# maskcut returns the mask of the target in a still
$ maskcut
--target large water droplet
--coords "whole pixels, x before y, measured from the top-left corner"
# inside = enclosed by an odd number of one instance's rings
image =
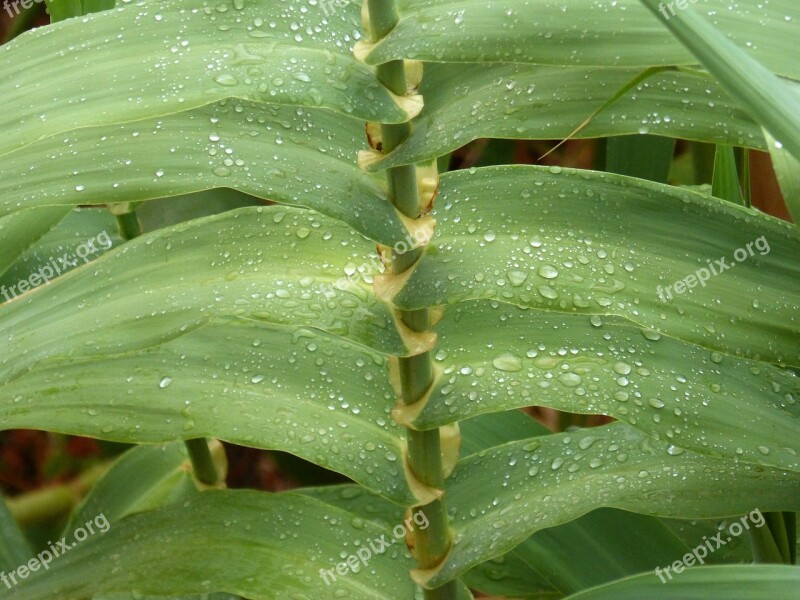
[[[497,357],[491,362],[496,369],[503,371],[512,372],[520,371],[522,368],[522,362],[520,358],[511,354],[504,354]]]

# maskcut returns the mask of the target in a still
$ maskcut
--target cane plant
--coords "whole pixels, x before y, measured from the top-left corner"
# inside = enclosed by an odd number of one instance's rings
[[[800,510],[800,234],[796,226],[750,207],[746,150],[770,151],[791,215],[800,216],[799,8],[795,0],[765,2],[618,0],[369,0],[363,3],[318,0],[54,0],[47,5],[53,22],[2,45],[0,139],[0,339],[0,426],[74,434],[136,445],[99,475],[64,527],[65,550],[20,529],[60,501],[50,493],[34,503],[12,500],[0,510],[0,599],[471,598],[473,594],[512,598],[798,598],[795,511]],[[447,171],[449,153],[478,138],[529,140],[605,138],[607,171],[507,164]],[[346,476],[353,483],[275,493],[224,489],[225,458],[218,440],[290,453]],[[676,138],[716,145],[713,186],[672,186],[665,182]],[[612,418],[610,424],[551,432],[518,408],[535,406]],[[75,260],[75,246],[105,231],[110,243],[85,260]],[[109,520],[109,531],[82,539],[78,532],[100,514]]]

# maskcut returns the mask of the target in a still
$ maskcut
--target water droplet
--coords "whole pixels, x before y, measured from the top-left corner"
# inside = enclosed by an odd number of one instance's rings
[[[231,75],[227,73],[222,74],[218,75],[213,80],[220,85],[227,87],[230,87],[238,85],[237,79]]]
[[[527,278],[528,274],[526,272],[522,271],[515,270],[508,273],[508,277],[509,281],[513,287],[518,287],[522,285]]]
[[[570,372],[560,374],[558,378],[561,383],[567,387],[576,387],[582,383],[582,380],[580,376],[574,373]]]
[[[521,371],[522,367],[522,362],[520,358],[511,354],[504,354],[497,357],[492,361],[493,366],[497,369],[502,371],[511,372]]]
[[[661,334],[651,329],[642,329],[642,335],[647,339],[651,341],[657,341],[661,339]]]
[[[630,365],[624,362],[620,361],[614,364],[613,367],[614,372],[620,375],[626,375],[630,374],[632,369]]]
[[[554,279],[558,276],[559,272],[554,266],[548,264],[544,264],[539,267],[538,272],[540,276],[546,279]]]

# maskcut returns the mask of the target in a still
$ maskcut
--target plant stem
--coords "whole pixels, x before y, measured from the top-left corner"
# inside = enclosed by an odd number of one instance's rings
[[[7,500],[10,512],[21,526],[35,525],[68,514],[76,507],[91,488],[106,472],[112,466],[112,460],[94,466],[83,472],[75,479],[67,483],[49,487],[21,495]]]
[[[780,548],[781,544],[780,539],[785,536],[785,530],[781,536],[781,533],[775,531],[783,527],[782,513],[766,513],[764,516],[766,522],[765,526],[749,529],[753,559],[755,563],[771,563],[780,564],[785,562]]]
[[[142,229],[135,210],[128,212],[115,215],[117,220],[118,228],[121,236],[125,241],[129,241],[138,237],[142,234]]]
[[[783,563],[789,564],[790,554],[789,538],[787,531],[787,524],[784,519],[784,513],[780,512],[771,512],[764,515],[768,527],[780,555]]]
[[[429,524],[427,529],[415,529],[415,557],[420,569],[433,569],[446,559],[452,542],[446,509],[443,500],[436,500],[413,510],[424,514]],[[444,489],[444,476],[439,429],[419,431],[409,429],[407,435],[409,468],[417,479],[428,486],[440,490]],[[420,401],[433,383],[433,363],[431,353],[425,352],[419,355],[399,358],[401,401],[410,406]],[[396,208],[409,218],[418,219],[421,214],[416,168],[413,164],[389,169],[387,173],[390,200]],[[372,38],[374,42],[386,36],[396,25],[398,18],[395,0],[369,0],[368,5]],[[403,61],[393,61],[376,67],[376,76],[387,88],[397,95],[405,95],[407,91],[406,75]],[[411,126],[407,123],[398,125],[386,124],[381,125],[382,150],[385,154],[391,151],[410,136]],[[399,315],[404,324],[414,331],[427,331],[432,327],[429,309],[412,311],[400,311]],[[401,273],[422,258],[423,250],[416,250],[392,257],[392,272]],[[424,590],[425,600],[454,600],[457,596],[457,583],[452,581],[434,590]]]
[[[220,476],[214,464],[206,438],[184,440],[195,476],[200,483],[211,486],[216,485],[220,480]],[[117,212],[111,211],[116,217],[121,237],[126,241],[134,239],[142,234],[142,228],[136,213],[135,205],[128,205],[130,209]]]
[[[797,513],[786,511],[782,513],[788,540],[788,549],[789,551],[787,564],[792,565],[796,564],[797,558]]]
[[[201,483],[211,486],[216,485],[219,481],[219,475],[213,461],[206,438],[198,438],[194,439],[186,440],[185,443],[195,476]]]

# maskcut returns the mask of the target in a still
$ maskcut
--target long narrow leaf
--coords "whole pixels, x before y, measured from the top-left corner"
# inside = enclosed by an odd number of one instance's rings
[[[699,61],[741,105],[797,158],[800,159],[800,99],[793,90],[750,55],[728,39],[707,21],[690,7],[685,10],[679,10],[675,15],[663,20],[672,33],[695,55]],[[664,5],[658,0],[641,0],[657,17],[662,18],[660,7]]]
[[[434,244],[401,290],[397,281],[386,280],[380,292],[404,309],[450,304],[469,299],[489,299],[543,310],[590,315],[618,315],[648,329],[719,352],[776,363],[800,364],[797,342],[800,327],[796,317],[800,299],[800,234],[794,226],[751,210],[693,192],[619,176],[550,167],[511,166],[459,171],[442,176],[436,215],[438,234]]]
[[[448,507],[453,516],[454,546],[446,561],[439,568],[420,573],[418,579],[430,588],[438,586],[477,564],[510,550],[536,531],[569,521],[601,506],[614,507],[644,514],[685,518],[712,518],[737,515],[753,511],[798,510],[797,477],[789,477],[784,471],[726,460],[712,459],[689,452],[676,455],[669,452],[667,443],[654,440],[623,424],[617,423],[608,426],[519,441],[496,447],[463,460],[447,483]]]

